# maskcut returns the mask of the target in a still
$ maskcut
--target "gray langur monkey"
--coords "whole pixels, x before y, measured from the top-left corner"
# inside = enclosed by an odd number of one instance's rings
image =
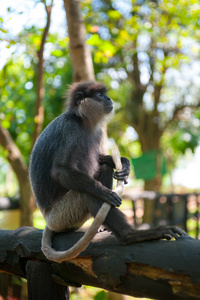
[[[74,258],[78,256],[81,252],[85,250],[98,231],[99,228],[104,221],[111,207],[108,203],[104,202],[95,217],[94,221],[84,235],[74,246],[69,249],[65,251],[57,251],[51,247],[52,241],[53,231],[46,226],[43,233],[42,242],[42,248],[41,246],[42,251],[49,260],[55,261],[60,263]],[[112,155],[116,170],[121,172],[122,166],[120,158],[120,154],[118,148],[115,146],[113,150],[113,154]],[[116,187],[114,191],[118,196],[122,195],[124,186],[123,181],[119,180],[118,179]]]
[[[112,112],[113,108],[112,100],[107,96],[105,86],[99,83],[93,82],[87,82],[83,83],[76,83],[71,86],[68,93],[68,103],[67,110],[48,125],[41,134],[36,142],[31,155],[30,168],[30,179],[36,202],[46,221],[47,225],[43,235],[42,248],[49,259],[60,262],[64,260],[63,253],[58,251],[58,257],[52,253],[51,242],[52,232],[64,232],[78,230],[90,216],[96,216],[103,203],[109,204],[110,209],[103,223],[107,228],[111,230],[121,244],[127,244],[141,241],[167,238],[165,239],[177,238],[185,233],[177,227],[173,226],[162,226],[147,230],[136,230],[128,223],[124,214],[117,208],[121,203],[121,198],[112,189],[112,179],[113,177],[119,181],[127,182],[127,178],[130,172],[130,164],[127,158],[121,157],[122,170],[114,172],[115,164],[111,155],[102,155],[101,150],[102,131],[100,126]],[[74,257],[73,252],[68,255],[67,259]]]

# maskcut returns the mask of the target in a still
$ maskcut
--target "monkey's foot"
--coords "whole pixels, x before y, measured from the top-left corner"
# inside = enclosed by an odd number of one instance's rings
[[[140,242],[144,241],[153,240],[165,239],[170,240],[173,238],[177,239],[181,236],[187,236],[187,235],[184,231],[179,228],[175,226],[160,226],[155,228],[146,230],[137,230],[133,229],[133,231],[127,235],[122,239],[120,241],[121,244],[128,244],[136,242]]]

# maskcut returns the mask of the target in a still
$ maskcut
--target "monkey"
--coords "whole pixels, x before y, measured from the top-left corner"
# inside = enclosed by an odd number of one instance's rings
[[[106,88],[103,84],[92,81],[72,84],[68,92],[67,99],[67,110],[52,121],[43,131],[37,140],[33,148],[31,155],[29,171],[31,186],[36,199],[36,203],[42,214],[47,224],[47,231],[48,238],[46,242],[50,243],[50,235],[48,231],[57,232],[63,232],[74,231],[80,228],[88,218],[96,216],[103,203],[109,204],[110,208],[103,224],[107,228],[113,233],[120,243],[125,245],[131,243],[149,240],[178,238],[185,234],[181,229],[175,226],[161,226],[156,228],[145,230],[138,230],[129,224],[125,216],[118,208],[121,204],[121,198],[112,190],[113,178],[122,181],[126,184],[130,171],[130,163],[127,158],[121,157],[122,171],[114,171],[115,165],[112,156],[103,154],[101,150],[102,136],[102,132],[101,125],[112,115],[113,109],[113,101],[108,97]]]
[[[49,260],[52,260],[60,263],[74,258],[80,254],[81,252],[85,250],[98,231],[101,225],[104,221],[111,207],[108,203],[104,202],[96,215],[94,220],[92,224],[81,239],[73,246],[69,249],[65,251],[57,251],[52,248],[51,244],[53,232],[46,226],[43,233],[41,250]],[[115,145],[114,150],[113,148],[112,155],[113,159],[117,171],[122,171],[122,166],[120,158],[120,154],[117,146]],[[119,180],[118,179],[116,187],[114,191],[118,196],[122,195],[124,187],[123,181]]]

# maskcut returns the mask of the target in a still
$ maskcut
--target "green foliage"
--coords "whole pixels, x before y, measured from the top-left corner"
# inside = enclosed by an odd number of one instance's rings
[[[41,40],[41,30],[32,27],[29,29],[25,29],[19,36],[20,44],[16,43],[21,50],[12,55],[6,64],[0,72],[0,86],[1,96],[0,109],[1,113],[0,118],[4,127],[8,129],[17,145],[20,149],[27,163],[28,163],[31,149],[34,126],[34,119],[36,98],[37,80],[37,61],[38,63],[37,51],[39,48]],[[68,43],[68,39],[61,39],[56,35],[50,35],[47,41],[46,48],[46,54],[48,57],[44,62],[44,74],[45,94],[43,104],[45,108],[45,112],[44,127],[53,119],[62,112],[64,100],[63,95],[65,91],[67,83],[71,83],[72,79],[72,70],[69,58]]]
[[[175,121],[172,125],[168,127],[168,129],[162,137],[161,139],[161,143],[162,149],[165,149],[165,158],[166,156],[168,166],[168,170],[172,170],[175,168],[177,159],[181,156],[185,155],[185,154],[188,148],[189,149],[194,153],[195,149],[199,144],[199,131],[200,119],[196,118],[199,113],[195,113],[193,117],[190,115],[188,116],[188,120],[184,122],[182,121]]]
[[[133,140],[127,143],[126,130],[129,124],[138,131],[140,142],[152,135],[152,139],[159,135],[170,135],[170,142],[168,146],[174,148],[176,153],[184,153],[188,147],[193,151],[198,144],[198,119],[199,84],[195,83],[194,77],[190,69],[195,65],[195,60],[199,58],[200,51],[199,40],[200,34],[198,17],[200,6],[198,1],[179,1],[175,0],[167,1],[141,1],[133,0],[131,4],[128,0],[123,3],[119,1],[100,1],[92,1],[84,6],[87,10],[85,17],[88,33],[88,43],[92,48],[96,70],[100,70],[96,76],[111,86],[112,92],[110,92],[111,97],[118,102],[114,121],[109,127],[109,132],[121,146],[120,150],[130,157],[139,155],[141,148],[133,154]],[[171,128],[173,110],[175,112],[180,105],[197,106],[197,112],[190,111],[196,122],[194,133],[180,125],[186,123],[183,110],[176,116],[180,120]],[[149,127],[156,127],[156,131],[149,134]],[[141,114],[145,116],[143,126]],[[150,150],[153,145],[148,145]],[[144,134],[144,128],[148,129]],[[175,125],[178,129],[174,130]]]
[[[103,290],[99,292],[95,295],[94,300],[106,300],[107,299],[107,295],[105,291],[103,291]]]
[[[7,32],[3,27],[2,29],[3,19],[4,18],[0,17],[0,30],[2,33],[6,33]]]
[[[193,134],[187,130],[186,131],[178,130],[174,135],[171,140],[171,142],[172,148],[180,152],[180,153],[185,154],[186,149],[190,148],[194,154],[194,151],[198,144],[198,136],[197,136]]]
[[[173,113],[180,105],[197,106],[199,99],[198,73],[191,77],[190,70],[198,62],[200,51],[199,42],[200,38],[199,19],[200,6],[198,0],[189,0],[179,1],[175,0],[149,1],[118,1],[94,0],[92,1],[81,1],[81,8],[87,31],[87,41],[92,52],[96,77],[110,87],[109,95],[116,102],[115,109],[116,113],[113,121],[108,127],[109,136],[112,136],[120,147],[121,154],[136,158],[140,156],[142,152],[140,142],[147,139],[150,135],[150,127],[155,129],[151,131],[152,139],[161,131],[161,145],[173,166],[178,156],[190,148],[193,152],[198,143],[200,112],[198,108],[190,111],[190,118],[185,117],[185,109],[174,118]],[[28,162],[32,141],[37,81],[37,67],[38,59],[37,52],[40,46],[43,29],[39,28],[36,25],[25,29],[17,37],[7,41],[6,46],[13,53],[0,73],[0,92],[1,96],[0,107],[0,118],[4,127],[8,129]],[[58,34],[52,34],[48,36],[45,48],[44,74],[45,94],[44,100],[45,112],[44,127],[63,110],[64,101],[63,97],[67,84],[72,82],[72,69],[68,46],[69,38],[60,38]],[[0,18],[0,29],[4,34],[3,18]],[[155,96],[160,90],[158,102]],[[141,111],[146,113],[142,117]],[[8,12],[13,12],[11,7]],[[141,135],[146,131],[146,136]]]

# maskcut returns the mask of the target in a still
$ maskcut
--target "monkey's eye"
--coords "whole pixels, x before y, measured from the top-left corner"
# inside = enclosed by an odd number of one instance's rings
[[[95,94],[99,97],[102,97],[103,96],[103,92],[101,91],[99,91]]]

